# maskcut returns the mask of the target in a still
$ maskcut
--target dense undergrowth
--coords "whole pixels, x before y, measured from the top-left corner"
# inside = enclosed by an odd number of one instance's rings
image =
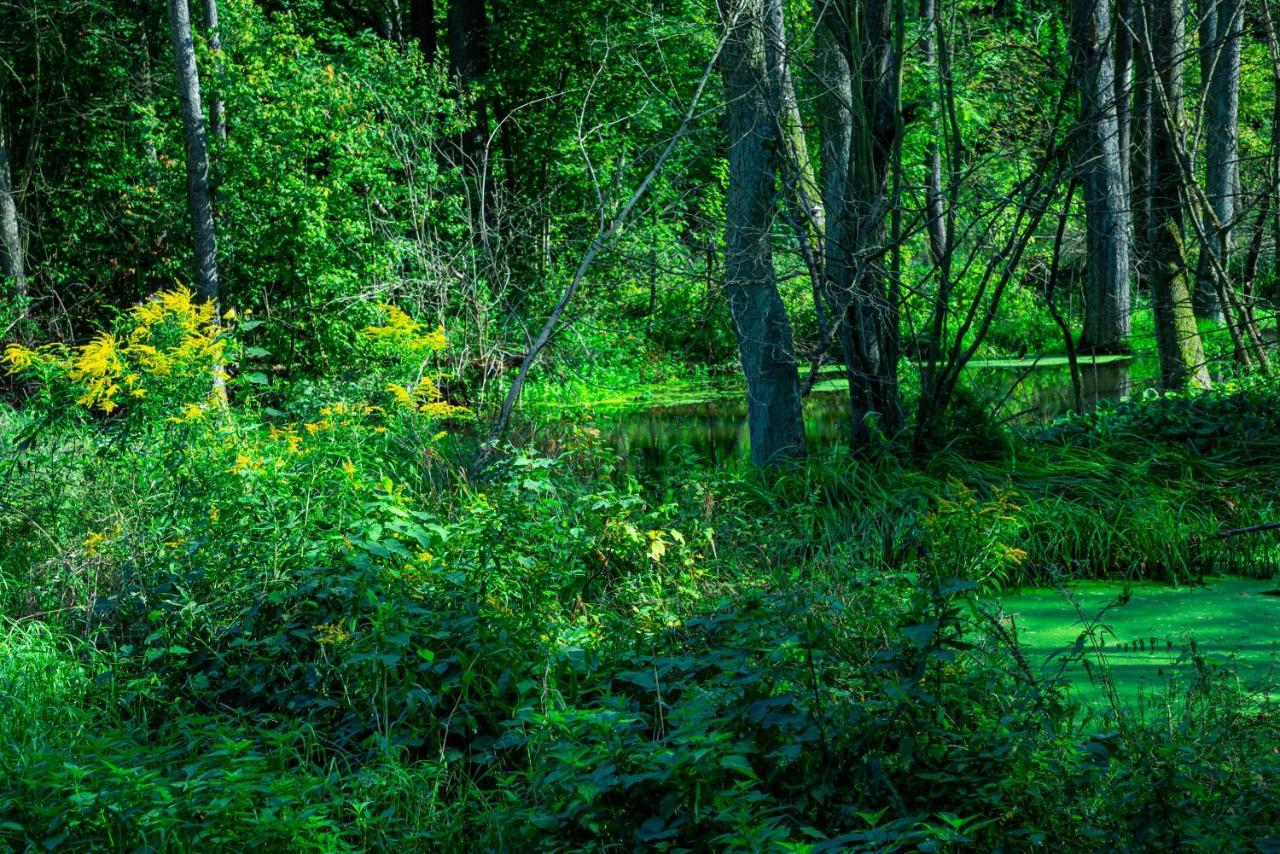
[[[465,474],[466,412],[444,401],[429,372],[445,339],[392,308],[363,333],[358,385],[269,387],[269,378],[231,365],[253,359],[244,324],[220,329],[180,292],[134,309],[115,332],[77,350],[11,348],[6,357],[32,395],[21,409],[3,412],[0,548],[0,839],[15,847],[312,850],[372,848],[849,850],[1064,847],[1158,850],[1277,843],[1280,726],[1221,671],[1197,659],[1195,686],[1154,714],[1086,712],[1022,653],[990,594],[1011,586],[1090,576],[1187,579],[1218,570],[1267,570],[1268,551],[1214,535],[1276,516],[1279,391],[1261,380],[1199,396],[1161,396],[1067,421],[1034,438],[1007,438],[983,463],[950,451],[925,459],[831,453],[771,475],[672,468],[655,483],[615,477],[612,454],[589,427],[570,433],[555,458],[511,447],[479,478]],[[1063,658],[1088,655],[1105,614]]]

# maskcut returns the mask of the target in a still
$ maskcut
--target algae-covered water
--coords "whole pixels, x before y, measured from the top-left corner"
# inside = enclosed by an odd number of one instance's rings
[[[1197,678],[1192,646],[1209,668],[1218,668],[1263,699],[1280,693],[1280,596],[1266,594],[1276,589],[1276,581],[1234,578],[1211,579],[1203,586],[1178,586],[1139,582],[1130,586],[1130,600],[1107,611],[1101,618],[1105,643],[1102,656],[1113,677],[1121,700],[1129,705],[1171,689],[1184,690]],[[1029,662],[1047,676],[1057,671],[1060,654],[1074,646],[1085,626],[1065,590],[1029,589],[1003,598],[1005,612],[1011,616]],[[1080,611],[1093,622],[1106,605],[1119,597],[1125,586],[1112,582],[1080,582],[1068,588]],[[1098,656],[1085,652],[1088,665],[1076,660],[1063,673],[1072,690],[1088,702],[1102,699]]]

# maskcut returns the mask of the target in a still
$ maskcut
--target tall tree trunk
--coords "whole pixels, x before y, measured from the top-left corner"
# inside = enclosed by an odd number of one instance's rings
[[[868,438],[864,415],[878,410],[890,432],[898,429],[901,413],[897,382],[896,311],[885,271],[886,221],[890,216],[889,175],[900,124],[897,84],[901,58],[894,48],[892,0],[816,0],[819,84],[827,237],[826,275],[834,312],[842,312],[841,340],[849,383],[854,445]]]
[[[209,110],[211,130],[215,138],[225,142],[227,132],[224,102],[219,87],[214,85]],[[220,57],[221,48],[217,0],[203,0],[209,49],[216,57]],[[220,76],[221,70],[220,58],[215,60],[215,79]]]
[[[1134,38],[1135,0],[1117,0],[1116,15],[1116,25],[1114,29],[1115,52],[1114,75],[1114,92],[1118,147],[1126,204],[1131,190],[1131,164],[1130,147],[1132,135],[1130,102],[1133,85],[1134,59]],[[1130,213],[1130,226],[1133,218]]]
[[[1109,0],[1071,0],[1071,38],[1074,77],[1080,100],[1081,133],[1079,159],[1086,211],[1086,261],[1085,322],[1080,348],[1088,352],[1118,352],[1126,347],[1130,329],[1129,228],[1124,174],[1120,155],[1115,100],[1115,84],[1110,48],[1112,18]]]
[[[209,187],[209,159],[200,88],[187,0],[168,0],[170,20],[184,132],[189,210],[192,222],[197,295],[203,300],[217,303],[219,292],[213,212]]]
[[[823,249],[825,218],[814,168],[809,150],[790,65],[790,46],[786,32],[783,0],[766,0],[766,56],[773,79],[778,81],[780,102],[778,129],[778,139],[781,156],[779,167],[788,218],[797,237],[803,259],[811,279],[818,325],[825,347],[826,319],[821,293]]]
[[[450,0],[447,17],[450,67],[450,73],[464,96],[473,96],[473,87],[489,71],[488,20],[485,0]],[[494,216],[490,196],[489,164],[486,150],[489,133],[488,105],[483,98],[475,98],[472,106],[473,120],[460,134],[457,148],[462,169],[473,189],[472,206],[483,213],[477,220],[483,235]]]
[[[931,94],[929,109],[932,125],[932,131],[926,145],[925,166],[926,220],[932,259],[936,265],[948,254],[948,233],[942,194],[942,155],[938,141],[944,134],[940,103],[937,96],[938,84],[937,30],[939,26],[939,3],[935,0],[920,0],[919,16],[923,25],[922,37],[924,53],[924,64]]]
[[[1201,250],[1195,293],[1195,308],[1198,316],[1222,320],[1224,308],[1221,304],[1211,267],[1211,254],[1223,270],[1228,270],[1232,221],[1235,214],[1235,197],[1238,185],[1238,120],[1243,12],[1243,0],[1203,0],[1200,50],[1202,79],[1205,87],[1204,113],[1206,137],[1205,164],[1206,190],[1211,207],[1222,228],[1214,228],[1209,222],[1209,241]]]
[[[1207,389],[1211,384],[1196,323],[1183,241],[1183,228],[1186,187],[1178,156],[1182,147],[1177,136],[1183,127],[1183,64],[1186,47],[1184,0],[1150,0],[1147,9],[1148,48],[1153,69],[1152,88],[1151,157],[1152,254],[1151,284],[1163,387],[1174,389],[1189,385]]]
[[[0,89],[0,263],[0,270],[10,282],[10,295],[13,301],[18,304],[21,313],[25,314],[25,299],[27,295],[27,285],[21,236],[14,189],[12,181],[8,144],[4,126],[3,91]]]
[[[1131,251],[1137,290],[1149,285],[1153,240],[1151,197],[1151,141],[1153,90],[1147,0],[1131,0],[1132,4],[1130,31],[1133,37],[1134,62],[1133,83],[1133,100],[1130,127],[1129,162],[1129,194],[1133,236]]]
[[[726,204],[726,288],[747,386],[748,414],[752,461],[762,466],[785,458],[803,456],[805,449],[799,378],[793,350],[791,326],[777,288],[773,265],[770,227],[776,212],[775,173],[775,136],[780,102],[779,83],[768,67],[765,41],[767,0],[724,0],[720,7],[729,31],[722,58],[729,136],[729,180]]]
[[[434,0],[412,0],[410,19],[411,35],[417,39],[420,49],[428,63],[434,63],[438,50],[438,35],[435,18],[435,5]]]
[[[826,217],[823,266],[825,299],[836,329],[850,394],[852,442],[856,447],[868,439],[865,417],[871,408],[871,390],[866,378],[859,370],[857,328],[847,321],[848,308],[855,303],[853,274],[852,243],[848,206],[850,155],[853,131],[852,104],[853,77],[845,45],[848,37],[841,3],[837,0],[815,0],[817,97],[823,206]]]

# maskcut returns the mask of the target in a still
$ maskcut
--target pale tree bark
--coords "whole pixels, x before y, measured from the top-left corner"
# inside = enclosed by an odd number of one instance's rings
[[[1129,225],[1124,172],[1120,155],[1112,59],[1110,51],[1112,17],[1109,0],[1072,0],[1070,29],[1074,79],[1079,96],[1081,129],[1078,166],[1084,193],[1086,216],[1086,254],[1085,323],[1080,348],[1087,352],[1119,352],[1126,347],[1130,330]]]
[[[1150,62],[1152,68],[1151,175],[1152,256],[1151,286],[1163,386],[1172,389],[1190,386],[1208,389],[1211,383],[1195,318],[1183,240],[1184,209],[1186,188],[1178,153],[1183,147],[1178,136],[1184,127],[1183,104],[1183,65],[1186,48],[1185,12],[1182,0],[1150,0],[1145,10]]]
[[[217,0],[203,0],[208,44],[210,50],[215,56],[215,77],[221,74],[220,56],[222,48],[219,28]],[[209,104],[210,126],[214,137],[220,141],[225,141],[227,132],[224,101],[216,84]]]
[[[0,269],[10,283],[10,298],[20,306],[21,313],[25,314],[25,299],[27,295],[27,285],[21,236],[16,203],[15,189],[13,185],[8,144],[4,126],[3,91],[0,91],[0,263]]]
[[[920,0],[919,15],[923,28],[922,37],[925,69],[931,94],[929,109],[932,125],[932,132],[926,144],[925,165],[926,220],[931,256],[935,264],[939,264],[949,253],[947,224],[943,202],[942,185],[942,162],[941,149],[938,141],[944,133],[939,100],[936,93],[939,85],[937,46],[937,32],[939,28],[940,5],[937,0]]]
[[[1223,270],[1229,269],[1232,221],[1235,215],[1235,197],[1238,186],[1239,133],[1238,121],[1244,0],[1202,0],[1200,57],[1202,78],[1205,89],[1204,121],[1205,125],[1205,188],[1211,207],[1222,228],[1211,229],[1207,245],[1202,246],[1195,291],[1195,308],[1198,316],[1222,320],[1223,311],[1212,269],[1214,259]]]
[[[203,300],[217,303],[219,291],[213,211],[209,185],[209,158],[200,87],[187,0],[169,0],[170,21],[184,132],[189,211],[192,220],[196,287],[197,295]]]
[[[729,179],[726,203],[726,289],[747,386],[748,414],[752,461],[761,466],[804,455],[805,449],[799,377],[794,355],[791,325],[776,286],[770,229],[777,210],[775,133],[780,105],[780,82],[770,71],[766,53],[766,0],[721,0],[720,9],[728,31],[722,58],[729,138]]]

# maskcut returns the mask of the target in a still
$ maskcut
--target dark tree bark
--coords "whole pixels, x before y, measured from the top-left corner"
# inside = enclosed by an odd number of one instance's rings
[[[189,211],[192,218],[196,289],[197,294],[202,300],[216,302],[219,297],[219,291],[213,211],[209,186],[209,158],[199,81],[187,0],[169,0],[170,21],[184,132]]]
[[[4,125],[3,92],[0,90],[0,263],[0,270],[11,283],[10,294],[16,303],[23,301],[28,293],[21,236],[15,194],[12,179],[8,146]]]
[[[1133,37],[1134,62],[1133,101],[1130,122],[1129,167],[1129,194],[1133,236],[1131,251],[1137,288],[1143,288],[1149,284],[1153,238],[1151,211],[1151,138],[1153,95],[1153,80],[1146,0],[1132,0],[1132,10],[1130,31]]]
[[[1132,135],[1130,102],[1133,88],[1134,58],[1134,38],[1135,0],[1117,0],[1116,11],[1116,24],[1114,30],[1115,52],[1114,75],[1114,90],[1118,148],[1126,202],[1128,203],[1131,186],[1131,168],[1130,147]],[[1133,217],[1129,216],[1131,226]]]
[[[1129,227],[1124,172],[1121,161],[1115,100],[1115,84],[1110,48],[1112,19],[1109,0],[1071,0],[1071,42],[1074,78],[1080,101],[1081,131],[1078,167],[1084,192],[1086,215],[1086,252],[1085,324],[1080,348],[1087,352],[1119,352],[1126,347],[1130,329]]]
[[[438,50],[438,34],[435,19],[435,5],[434,0],[412,0],[410,19],[412,37],[416,38],[420,49],[428,63],[434,63]]]
[[[1186,48],[1185,15],[1182,0],[1150,0],[1147,10],[1148,48],[1152,64],[1151,179],[1152,249],[1151,285],[1163,386],[1172,389],[1189,386],[1208,388],[1211,384],[1196,323],[1183,241],[1184,207],[1187,193],[1179,156],[1183,123],[1183,65]]]
[[[824,201],[827,218],[825,273],[832,314],[840,321],[840,339],[849,383],[853,438],[855,446],[869,438],[865,415],[879,411],[888,432],[895,432],[902,422],[897,380],[896,308],[891,304],[885,271],[886,221],[890,215],[888,172],[893,161],[900,118],[897,83],[900,60],[893,48],[892,0],[815,0]]]
[[[448,35],[450,58],[450,74],[464,95],[469,94],[472,88],[489,70],[488,21],[485,0],[450,0],[448,11]],[[460,146],[464,161],[464,168],[473,171],[480,168],[488,132],[488,115],[484,100],[477,100],[474,106],[475,115],[472,123],[461,135]]]
[[[1243,0],[1202,0],[1200,57],[1202,78],[1205,88],[1205,189],[1219,228],[1208,222],[1208,245],[1202,246],[1196,281],[1195,308],[1198,316],[1222,320],[1223,312],[1212,270],[1212,255],[1224,271],[1229,268],[1232,221],[1235,215],[1235,197],[1238,185],[1238,120],[1243,12]]]
[[[729,30],[722,58],[729,136],[729,180],[726,204],[726,288],[747,386],[749,428],[752,461],[761,466],[805,454],[799,378],[793,348],[791,325],[776,286],[770,229],[777,210],[775,133],[780,107],[780,83],[770,71],[766,55],[766,3],[773,0],[724,0],[720,8]]]

